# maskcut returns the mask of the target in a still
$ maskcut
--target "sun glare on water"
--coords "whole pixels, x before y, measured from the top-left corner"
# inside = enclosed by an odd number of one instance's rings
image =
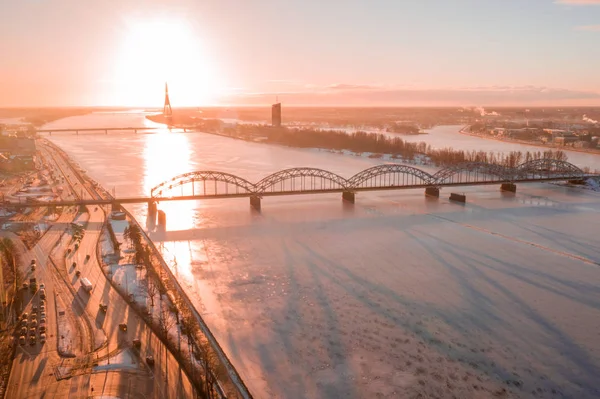
[[[118,93],[115,100],[119,105],[130,106],[138,105],[147,106],[162,102],[164,83],[168,82],[172,106],[193,106],[209,104],[215,100],[220,80],[217,71],[203,40],[185,20],[173,19],[160,19],[158,20],[140,20],[130,21],[120,46],[116,67],[114,93]]]

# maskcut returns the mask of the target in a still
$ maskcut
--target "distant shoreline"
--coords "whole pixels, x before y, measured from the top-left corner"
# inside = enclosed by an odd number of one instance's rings
[[[499,141],[509,143],[520,144],[532,146],[554,150],[569,151],[579,152],[584,153],[595,155],[600,155],[600,149],[582,148],[578,148],[562,146],[546,145],[539,143],[523,140],[503,138],[494,137],[487,135],[483,135],[470,132],[465,130],[471,127],[470,125],[466,125],[458,131],[461,134],[481,138],[489,140]]]

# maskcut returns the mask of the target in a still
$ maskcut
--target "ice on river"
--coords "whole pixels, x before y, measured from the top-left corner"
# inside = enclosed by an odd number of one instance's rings
[[[262,216],[251,215],[245,202],[207,205],[194,215],[201,221],[196,229],[170,232],[170,238],[183,240],[165,244],[165,252],[178,253],[176,270],[187,283],[188,292],[198,298],[206,319],[257,397],[313,398],[361,397],[479,397],[512,392],[515,397],[530,397],[535,390],[537,397],[595,397],[599,394],[600,339],[600,195],[590,191],[543,184],[521,185],[516,196],[502,196],[497,187],[463,189],[469,202],[463,206],[444,199],[426,200],[420,190],[385,194],[360,194],[354,207],[344,207],[337,196],[294,197],[263,201]]]

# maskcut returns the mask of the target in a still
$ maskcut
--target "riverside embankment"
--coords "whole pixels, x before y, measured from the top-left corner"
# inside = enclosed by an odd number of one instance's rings
[[[125,292],[123,287],[117,285],[108,273],[108,269],[103,265],[102,270],[106,279],[110,282],[123,299],[131,305],[141,319],[145,320],[156,335],[171,352],[191,380],[195,381],[199,390],[212,389],[220,397],[238,397],[246,399],[252,397],[246,387],[210,330],[194,307],[184,290],[180,286],[176,278],[164,261],[160,252],[144,231],[142,226],[138,226],[146,245],[152,252],[152,256],[145,260],[146,267],[155,269],[154,276],[160,276],[167,275],[167,281],[158,279],[162,287],[159,291],[174,299],[172,306],[183,308],[176,312],[181,319],[186,314],[191,314],[205,338],[198,340],[193,335],[188,338],[188,346],[183,347],[190,353],[183,353],[181,345],[177,345],[171,336],[172,331],[163,331],[161,327],[160,318],[158,323],[152,315],[148,313],[148,306],[135,302],[129,292]],[[96,192],[95,196],[106,198],[111,198],[109,193],[91,182],[88,176],[79,173],[77,168],[63,151],[53,145],[53,147],[71,167],[81,185]],[[103,229],[107,231],[114,248],[122,245],[117,240],[110,224],[106,220]],[[219,362],[208,362],[204,363],[191,360],[194,352],[200,356],[218,357]],[[123,209],[127,215],[129,222],[137,225],[137,221],[127,209]],[[100,247],[97,246],[98,259],[102,259]],[[202,369],[207,366],[216,368],[207,372]],[[213,376],[208,384],[205,380],[207,374]],[[204,345],[202,341],[207,341],[209,346]],[[173,326],[174,330],[181,327]]]
[[[563,145],[557,145],[549,143],[547,144],[536,142],[511,138],[493,136],[486,134],[480,134],[474,133],[470,131],[470,125],[464,125],[459,131],[460,134],[476,137],[488,140],[519,144],[525,146],[534,146],[547,149],[548,150],[554,150],[569,151],[592,154],[600,156],[600,149],[584,148],[576,148],[571,146],[567,147]]]

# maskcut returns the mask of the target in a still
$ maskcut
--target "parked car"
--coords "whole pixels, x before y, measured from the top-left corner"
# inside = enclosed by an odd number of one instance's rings
[[[45,288],[45,284],[43,283],[42,282],[39,286],[40,290],[44,290]]]
[[[127,331],[127,324],[123,323],[122,323],[120,324],[119,325],[119,329],[122,331]]]
[[[99,307],[102,312],[106,313],[107,311],[107,305],[105,304],[100,304]]]
[[[19,334],[23,336],[27,334],[27,328],[26,326],[22,326],[21,329],[21,333]]]
[[[29,316],[27,312],[23,312],[25,313],[22,313],[21,318],[24,320],[28,319]]]
[[[35,336],[36,334],[36,328],[30,328],[29,333],[31,335]]]
[[[26,282],[25,281],[22,285],[23,289],[27,289],[29,288],[29,284]]]
[[[46,332],[46,328],[45,324],[41,325],[40,325],[39,329],[40,333],[44,333]]]
[[[155,362],[154,363],[154,359],[153,356],[147,356],[146,358],[146,362],[149,366],[153,366]]]
[[[41,334],[40,337],[40,343],[43,344],[46,342],[46,334]]]
[[[43,290],[40,290],[40,297],[41,299],[45,299],[46,298],[46,294],[45,289],[41,289]]]
[[[30,345],[32,345],[32,346],[36,344],[36,339],[35,335],[31,335],[33,336],[30,336]]]
[[[23,335],[22,334],[19,338],[19,342],[22,346],[26,344],[26,337]]]

